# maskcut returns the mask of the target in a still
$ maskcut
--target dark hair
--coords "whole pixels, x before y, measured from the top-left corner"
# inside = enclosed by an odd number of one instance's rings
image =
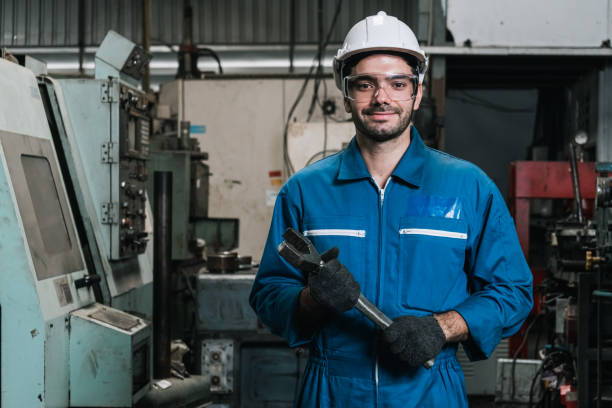
[[[419,64],[417,58],[412,55],[400,52],[387,50],[376,50],[372,51],[356,54],[348,58],[343,64],[341,73],[343,78],[350,75],[352,69],[363,59],[369,56],[377,54],[384,54],[398,56],[404,59],[412,69],[414,75],[418,75],[418,70],[417,68]]]

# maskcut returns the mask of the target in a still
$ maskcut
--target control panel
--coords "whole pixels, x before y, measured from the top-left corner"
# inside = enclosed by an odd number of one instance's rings
[[[146,96],[127,86],[121,85],[120,89],[119,124],[120,131],[119,144],[119,207],[118,211],[119,231],[119,254],[121,258],[145,252],[149,235],[146,230],[146,205],[147,201],[146,186],[148,177],[146,161],[149,155],[149,143],[151,124],[151,118],[148,113],[148,103]]]

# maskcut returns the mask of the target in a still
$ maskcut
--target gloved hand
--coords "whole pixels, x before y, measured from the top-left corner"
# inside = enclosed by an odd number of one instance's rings
[[[336,257],[339,251],[335,247],[322,255],[323,265],[310,273],[307,282],[312,298],[321,305],[326,307],[339,313],[346,311],[354,307],[360,295],[360,285],[355,281],[353,276],[344,265],[340,263]],[[329,259],[332,254],[336,254],[333,258]]]
[[[307,286],[312,298],[321,305],[337,312],[343,312],[352,308],[357,302],[360,292],[360,287],[346,267],[337,260],[339,253],[338,247],[334,247],[320,255],[310,240],[300,233],[292,228],[288,228],[283,235],[284,240],[278,247],[279,254],[289,263],[303,272],[307,278]]]
[[[420,367],[427,361],[435,357],[446,343],[446,339],[441,327],[432,315],[420,317],[410,316],[404,316],[394,319],[392,324],[382,332],[382,339],[388,346],[391,353],[395,355],[402,361],[413,367]]]

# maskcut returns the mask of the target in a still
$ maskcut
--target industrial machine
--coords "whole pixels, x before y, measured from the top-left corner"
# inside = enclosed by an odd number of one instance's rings
[[[126,312],[153,321],[153,349],[146,350],[153,367],[153,377],[164,382],[142,399],[143,406],[187,406],[206,399],[207,391],[203,377],[190,375],[183,371],[178,380],[171,378],[171,359],[170,306],[171,290],[169,276],[172,255],[164,249],[165,242],[175,242],[175,236],[168,233],[172,215],[164,213],[164,203],[171,191],[171,180],[161,184],[156,194],[153,181],[157,171],[168,171],[163,164],[167,160],[152,155],[152,138],[154,97],[138,89],[138,83],[150,58],[140,47],[110,30],[96,54],[95,79],[45,79],[41,81],[47,94],[53,123],[57,129],[56,147],[63,153],[67,178],[75,184],[73,202],[81,221],[83,240],[87,242],[92,260],[104,278],[105,303]],[[201,160],[204,155],[184,154],[188,169],[203,176],[192,184],[188,173],[186,185],[197,184],[204,193],[207,170]],[[190,214],[176,202],[174,225],[185,228],[189,219],[179,217]],[[152,240],[153,220],[149,197],[160,196],[156,216],[156,238]],[[181,194],[181,177],[175,177],[175,192]],[[192,204],[205,213],[207,201]],[[168,137],[165,142],[180,141],[177,137]],[[158,275],[154,286],[153,275]],[[178,357],[177,365],[183,364]],[[141,354],[145,350],[134,350]]]
[[[55,79],[46,75],[44,64],[31,64],[38,77],[31,70],[1,59],[0,125],[2,202],[0,209],[5,222],[0,231],[7,243],[0,245],[5,273],[0,275],[0,391],[0,406],[13,407],[133,407],[193,407],[208,401],[206,378],[182,371],[178,378],[170,378],[170,315],[166,303],[172,294],[167,275],[172,254],[159,246],[171,240],[170,234],[164,235],[171,216],[164,209],[152,212],[147,188],[157,191],[156,202],[159,208],[166,206],[170,183],[158,188],[151,183],[156,167],[150,166],[153,97],[138,89],[138,80],[150,58],[142,49],[114,32],[110,32],[96,53],[96,77],[92,79]],[[207,169],[200,160],[204,157],[189,154],[187,167],[203,177],[190,184],[205,188]],[[204,201],[190,203],[205,214],[207,194]],[[152,277],[163,272],[163,279],[154,286]],[[158,227],[153,241],[153,213]],[[175,364],[182,365],[180,352]]]
[[[0,185],[2,223],[0,253],[3,263],[3,271],[0,275],[0,407],[61,407],[76,406],[127,407],[136,404],[149,389],[151,376],[151,327],[148,321],[95,302],[104,300],[97,283],[102,281],[84,250],[77,214],[70,199],[73,186],[62,171],[63,159],[55,147],[43,98],[36,78],[32,71],[0,58],[0,112]]]
[[[54,79],[46,77],[41,81],[53,125],[57,130],[56,144],[66,163],[66,176],[75,184],[74,206],[79,215],[93,263],[102,273],[105,303],[152,319],[152,281],[151,208],[147,194],[149,143],[151,121],[150,108],[152,104],[146,95],[137,88],[138,81],[150,57],[139,47],[111,30],[96,53],[95,79]]]
[[[301,349],[293,350],[287,347],[283,339],[270,333],[258,320],[247,301],[256,271],[251,256],[238,256],[240,219],[228,217],[208,217],[208,201],[214,199],[209,186],[210,171],[207,164],[208,154],[200,151],[200,138],[203,127],[181,119],[174,106],[164,96],[156,108],[148,166],[151,171],[165,171],[173,174],[171,251],[173,263],[172,282],[173,294],[172,329],[173,337],[185,338],[192,351],[185,359],[189,370],[202,375],[214,407],[225,408],[279,406],[292,407],[301,372],[305,365],[305,351]],[[184,86],[183,81],[175,81],[173,86]]]
[[[546,162],[542,161],[516,162],[512,164],[511,202],[520,240],[525,252],[533,254],[530,250],[531,235],[540,234],[544,237],[541,257],[546,260],[546,268],[534,268],[535,305],[532,315],[522,334],[522,343],[511,346],[513,357],[526,356],[528,348],[532,350],[536,360],[509,360],[508,379],[512,378],[522,403],[541,404],[548,407],[607,407],[612,399],[612,360],[609,353],[612,348],[612,319],[612,281],[610,275],[612,260],[611,232],[612,228],[610,194],[612,165],[608,162],[580,162],[582,146],[586,141],[580,131],[568,147],[570,162]],[[529,378],[521,385],[513,380],[521,376]],[[547,217],[529,218],[546,212]]]

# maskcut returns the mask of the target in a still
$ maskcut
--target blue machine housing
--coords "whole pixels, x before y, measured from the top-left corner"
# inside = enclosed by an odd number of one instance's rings
[[[1,339],[0,343],[1,407],[60,407],[69,405],[69,326],[66,320],[68,313],[95,302],[91,288],[76,289],[74,281],[87,275],[72,217],[35,76],[31,71],[0,58],[0,88],[4,90],[0,96],[0,268]],[[52,194],[44,197],[37,196],[46,191]]]
[[[116,181],[123,165],[130,171],[143,168],[144,158],[129,150],[124,161],[116,158],[114,147],[108,144],[106,158],[102,146],[98,145],[96,157],[88,155],[92,150],[91,130],[97,127],[96,119],[106,125],[106,140],[119,142],[119,120],[113,122],[111,111],[118,113],[119,98],[110,103],[101,100],[100,90],[106,86],[121,92],[119,79],[76,81],[75,94],[64,100],[61,86],[50,78],[37,79],[31,70],[0,58],[0,216],[0,406],[25,408],[82,406],[115,407],[131,407],[149,391],[152,371],[151,326],[146,320],[97,303],[90,281],[96,272],[102,275],[101,287],[107,292],[104,298],[126,310],[137,311],[140,316],[152,317],[152,246],[130,241],[124,250],[113,253],[111,232],[127,233],[118,223],[103,223],[103,206],[91,199],[101,190],[109,197],[107,203],[120,202],[121,197],[112,198],[122,186]],[[144,242],[152,230],[144,180],[135,180],[142,183],[142,189],[133,189],[126,211],[143,209],[135,223],[139,229],[137,238]],[[67,105],[83,104],[78,125],[73,126]],[[84,257],[82,235],[97,249],[88,253],[96,258],[92,261]],[[62,155],[56,150],[55,131],[60,135]],[[135,127],[147,135],[146,118]],[[95,95],[77,93],[85,89],[97,89]],[[89,165],[95,166],[89,177],[84,170]],[[86,224],[85,235],[80,234],[81,222]],[[88,98],[94,99],[99,105],[85,103]],[[53,95],[53,104],[49,105],[49,90]],[[96,170],[95,165],[105,166],[104,171]],[[60,128],[52,130],[52,121]]]

